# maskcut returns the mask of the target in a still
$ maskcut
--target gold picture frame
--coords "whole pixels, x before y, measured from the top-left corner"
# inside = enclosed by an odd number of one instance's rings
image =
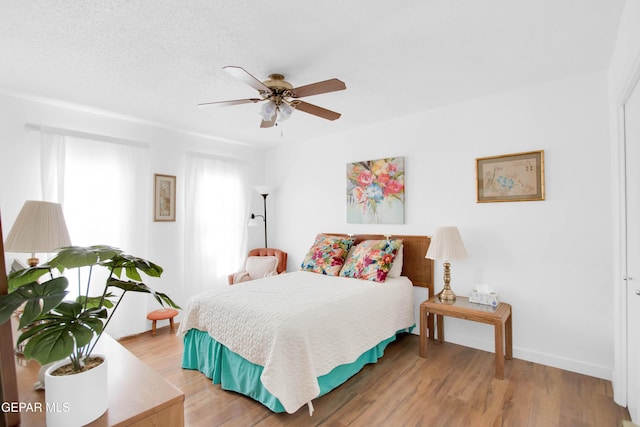
[[[477,203],[491,202],[534,201],[545,200],[544,165],[544,150],[538,150],[497,156],[476,158],[476,179]]]
[[[169,222],[176,221],[176,176],[160,174],[154,174],[154,222]]]

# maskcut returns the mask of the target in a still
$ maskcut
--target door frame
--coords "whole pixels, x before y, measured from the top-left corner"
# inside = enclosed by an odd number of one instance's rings
[[[632,67],[628,77],[616,99],[612,96],[615,115],[611,120],[612,128],[616,131],[612,138],[613,201],[614,215],[613,213],[614,227],[619,232],[614,234],[613,251],[614,269],[612,281],[614,297],[614,310],[613,314],[614,322],[614,360],[612,376],[612,384],[614,395],[614,401],[621,406],[628,407],[628,399],[627,390],[628,384],[627,353],[628,349],[627,342],[627,303],[626,282],[623,278],[627,275],[627,266],[626,257],[627,253],[626,200],[626,170],[625,105],[636,87],[640,91],[640,55],[638,55]]]
[[[13,322],[9,320],[0,325],[0,335],[3,345],[0,345],[0,396],[4,402],[19,402],[19,396],[13,344],[14,342],[12,332]],[[0,295],[4,295],[8,293],[8,286],[6,272],[3,241],[2,226],[1,217],[0,220]],[[20,424],[20,413],[13,411],[0,411],[0,426],[16,426]]]

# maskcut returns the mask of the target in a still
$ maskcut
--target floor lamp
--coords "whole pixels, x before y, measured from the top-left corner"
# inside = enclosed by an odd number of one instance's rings
[[[256,186],[255,189],[263,198],[263,210],[264,214],[262,215],[251,213],[249,222],[247,226],[256,226],[260,224],[260,221],[256,218],[261,217],[264,225],[264,247],[267,248],[268,246],[267,231],[267,210],[266,201],[269,194],[273,192],[274,187],[264,186]]]

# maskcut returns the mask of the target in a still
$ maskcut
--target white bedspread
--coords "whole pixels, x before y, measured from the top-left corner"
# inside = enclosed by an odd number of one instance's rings
[[[261,380],[265,388],[279,399],[287,412],[292,413],[317,396],[320,390],[316,378],[329,372],[337,366],[355,361],[361,354],[394,335],[396,331],[414,325],[412,283],[405,277],[390,279],[383,283],[320,275],[315,273],[300,271],[212,290],[193,297],[189,302],[178,332],[182,334],[193,328],[206,331],[216,340],[249,361],[264,367]]]

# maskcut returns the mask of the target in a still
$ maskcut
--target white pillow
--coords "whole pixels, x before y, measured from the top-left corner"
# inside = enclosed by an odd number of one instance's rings
[[[387,275],[388,277],[395,278],[400,277],[402,272],[403,260],[403,245],[401,245],[393,261],[392,266]]]
[[[250,278],[253,280],[273,275],[276,271],[278,263],[278,259],[274,256],[249,256],[246,261],[245,267],[245,271],[249,274]]]

